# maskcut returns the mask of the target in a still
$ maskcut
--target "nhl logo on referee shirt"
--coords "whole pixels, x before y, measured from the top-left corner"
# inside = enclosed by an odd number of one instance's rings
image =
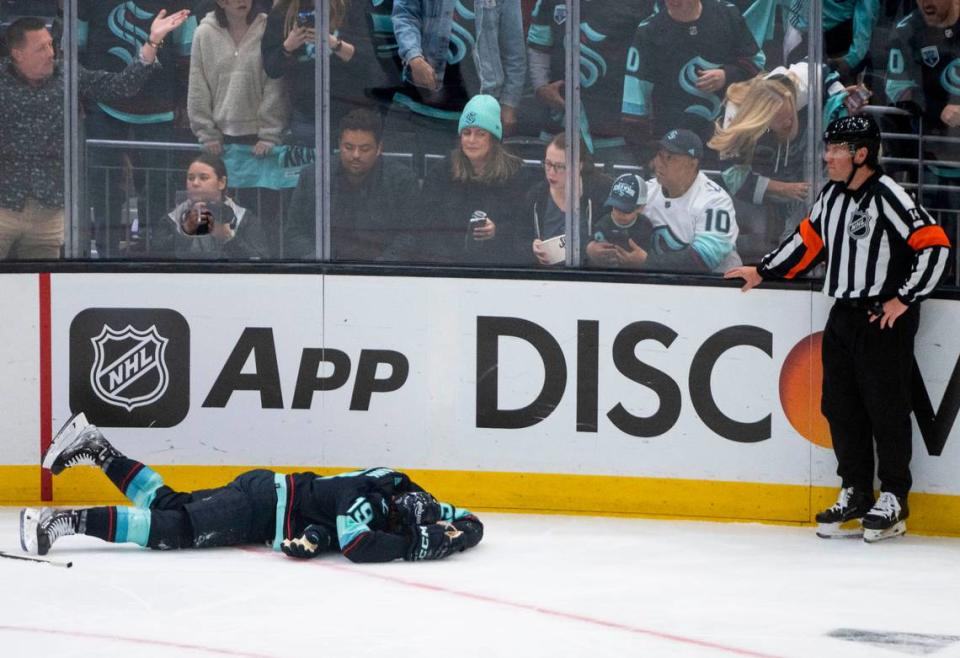
[[[180,314],[169,309],[88,309],[75,316],[70,329],[70,403],[72,412],[84,411],[95,424],[106,426],[168,427],[178,424],[186,415],[189,405],[189,329],[185,320]]]
[[[865,210],[861,209],[857,209],[854,214],[847,228],[848,235],[852,238],[858,240],[866,237],[870,234],[872,219],[869,213]]]

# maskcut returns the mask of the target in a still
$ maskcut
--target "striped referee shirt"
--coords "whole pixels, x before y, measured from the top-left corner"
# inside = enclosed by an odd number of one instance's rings
[[[946,234],[925,209],[917,205],[897,183],[878,170],[855,191],[849,191],[843,183],[831,181],[821,191],[808,218],[804,219],[793,235],[761,260],[757,273],[764,277],[793,278],[825,260],[827,264],[823,293],[838,299],[898,298],[908,305],[929,294],[938,283],[946,267],[950,246]]]

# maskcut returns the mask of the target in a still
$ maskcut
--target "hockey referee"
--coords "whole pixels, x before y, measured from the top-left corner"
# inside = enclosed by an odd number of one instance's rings
[[[920,300],[936,287],[948,261],[950,243],[944,231],[879,165],[880,129],[870,116],[851,116],[832,121],[824,133],[826,169],[830,180],[821,191],[808,218],[804,219],[791,237],[761,259],[759,266],[734,267],[724,277],[745,279],[744,292],[770,277],[793,279],[823,261],[827,262],[823,292],[836,299],[824,329],[822,352],[823,370],[822,411],[829,424],[842,487],[835,505],[816,515],[819,537],[861,534],[868,543],[905,533],[908,514],[907,496],[912,483],[909,465],[912,450],[911,381],[915,335],[918,329]],[[876,446],[881,496],[873,501],[874,441]]]

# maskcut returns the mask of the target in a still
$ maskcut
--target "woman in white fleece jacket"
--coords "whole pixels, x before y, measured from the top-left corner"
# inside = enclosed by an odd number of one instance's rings
[[[222,152],[224,143],[238,143],[252,145],[254,155],[260,157],[269,153],[273,146],[280,143],[287,116],[287,105],[281,80],[270,79],[264,71],[261,54],[261,42],[266,22],[266,14],[258,13],[252,0],[217,0],[217,8],[204,17],[193,38],[187,109],[192,130],[206,150],[219,156]]]

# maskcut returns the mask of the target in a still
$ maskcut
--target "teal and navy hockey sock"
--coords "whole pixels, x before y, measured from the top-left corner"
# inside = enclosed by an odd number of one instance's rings
[[[99,507],[81,510],[78,525],[78,532],[114,543],[133,543],[155,549],[189,548],[193,546],[193,530],[188,515],[182,511],[154,511],[132,507]]]
[[[111,458],[104,466],[104,471],[108,477],[121,492],[138,508],[148,509],[153,501],[159,488],[163,486],[163,481],[161,476],[143,463],[121,456]]]

